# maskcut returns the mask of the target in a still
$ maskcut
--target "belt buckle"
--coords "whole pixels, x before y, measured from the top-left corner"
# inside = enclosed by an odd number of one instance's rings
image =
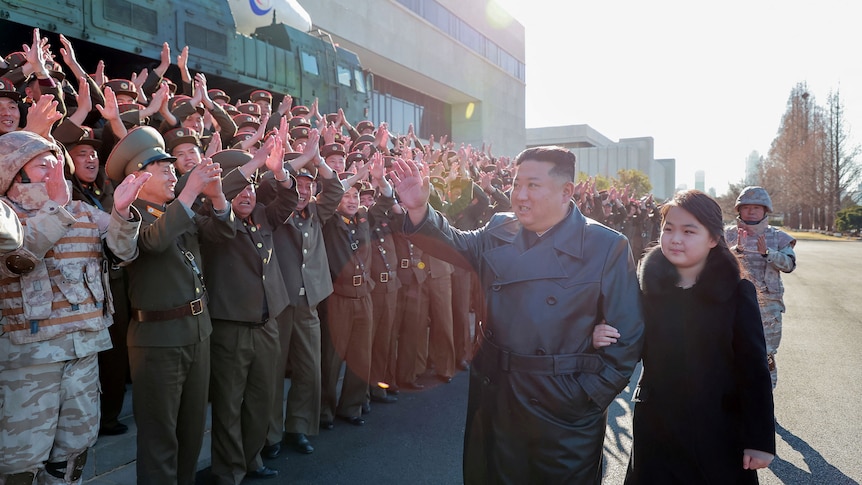
[[[203,311],[203,303],[201,298],[194,300],[189,303],[191,311],[193,316],[201,314]]]
[[[362,285],[362,275],[354,275],[353,278],[352,282],[354,287],[358,287]]]
[[[380,282],[383,283],[388,283],[389,281],[389,273],[387,272],[383,273],[380,273]]]
[[[400,267],[403,269],[407,269],[410,267],[410,263],[409,259],[405,258],[404,258],[400,260]]]

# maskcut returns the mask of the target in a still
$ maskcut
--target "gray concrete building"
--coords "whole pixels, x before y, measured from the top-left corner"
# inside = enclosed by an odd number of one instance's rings
[[[655,198],[659,201],[669,198],[673,195],[676,184],[675,177],[676,163],[675,159],[654,159],[654,139],[649,137],[625,138],[615,142],[600,133],[588,125],[568,125],[564,126],[543,127],[527,129],[526,147],[531,147],[547,145],[556,145],[568,148],[576,155],[579,171],[591,176],[600,175],[607,178],[616,177],[619,170],[635,169],[647,174],[652,185]]]
[[[480,146],[484,141],[493,143],[493,154],[513,156],[525,147],[525,28],[516,21],[498,22],[486,15],[486,1],[451,0],[299,0],[310,15],[313,28],[327,31],[339,45],[358,54],[364,68],[373,73],[374,86],[369,118],[376,122],[387,120],[393,133],[406,133],[409,123],[413,123],[420,137],[426,139],[433,133],[437,139],[445,134],[455,141]]]

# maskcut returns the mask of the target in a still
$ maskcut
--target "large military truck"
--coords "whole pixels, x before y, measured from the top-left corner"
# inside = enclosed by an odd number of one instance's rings
[[[285,93],[294,97],[294,104],[309,105],[318,97],[321,114],[335,112],[338,107],[343,108],[348,119],[354,122],[368,117],[371,75],[363,69],[356,54],[334,44],[326,32],[310,29],[310,21],[294,0],[0,0],[0,54],[5,55],[22,49],[22,44],[31,42],[33,28],[38,27],[49,39],[58,57],[60,44],[57,35],[61,33],[72,41],[79,61],[85,69],[92,73],[100,59],[105,61],[107,76],[115,78],[128,78],[132,72],[157,65],[164,41],[170,44],[173,61],[184,46],[190,46],[189,70],[207,74],[209,87],[224,89],[235,100],[246,100],[250,92],[256,89],[271,90],[277,103]],[[176,82],[181,78],[174,64],[166,75]]]

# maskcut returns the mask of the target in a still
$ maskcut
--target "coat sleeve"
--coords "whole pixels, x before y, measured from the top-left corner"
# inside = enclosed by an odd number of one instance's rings
[[[428,204],[426,219],[415,227],[408,216],[404,218],[403,233],[412,235],[411,240],[430,255],[461,267],[478,271],[483,251],[483,243],[484,231],[462,231],[451,226],[443,215]],[[491,222],[487,227],[491,227],[495,223]]]
[[[754,285],[746,280],[742,280],[737,287],[737,307],[733,330],[734,371],[737,384],[737,394],[740,400],[744,433],[742,447],[776,454],[774,407],[770,375],[767,364],[765,343],[762,323]]]
[[[604,348],[598,353],[606,365],[597,373],[584,373],[577,375],[578,382],[593,401],[603,409],[609,405],[628,383],[641,356],[643,345],[644,324],[642,307],[634,263],[628,241],[620,234],[606,256],[601,282],[600,311],[607,323],[617,328],[621,336],[616,344]]]
[[[110,215],[106,213],[93,208],[93,213],[100,218],[107,219],[107,226],[104,233],[105,241],[112,254],[117,258],[123,261],[130,262],[138,256],[138,250],[137,243],[141,221],[141,217],[138,211],[133,205],[129,209],[133,217],[131,221],[126,220],[114,210]],[[103,223],[99,223],[100,227]]]

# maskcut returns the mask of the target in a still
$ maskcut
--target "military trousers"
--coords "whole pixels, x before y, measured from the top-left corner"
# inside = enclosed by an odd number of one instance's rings
[[[63,362],[40,364],[22,368],[0,370],[0,483],[5,483],[5,476],[25,472],[37,473],[39,483],[58,484],[67,482],[44,471],[44,462],[64,462],[74,459],[95,443],[97,437],[99,418],[99,382],[97,356],[93,355]]]
[[[396,341],[390,352],[390,362],[394,363],[393,368],[396,382],[405,384],[413,382],[424,370],[427,351],[429,312],[428,288],[425,284],[414,281],[399,288],[397,305],[396,332]]]
[[[371,362],[372,332],[372,303],[370,294],[359,298],[351,298],[333,294],[326,299],[327,311],[327,319],[322,330],[322,351],[321,355],[322,379],[321,420],[332,421],[336,415],[343,417],[359,417],[367,393]],[[337,392],[337,383],[342,363],[347,363],[340,396]]]
[[[309,307],[303,295],[298,305],[290,305],[278,318],[280,347],[281,351],[275,370],[275,389],[267,436],[267,444],[271,445],[281,442],[284,432],[301,433],[308,435],[318,435],[321,399],[321,332],[317,306]],[[285,384],[285,369],[289,362],[291,370],[290,386],[285,404],[284,388]]]
[[[216,485],[239,485],[248,471],[256,469],[254,459],[265,444],[274,389],[275,370],[280,354],[277,323],[272,317],[264,326],[251,327],[238,322],[212,319],[213,331],[211,338],[211,383],[210,392],[212,404],[212,474]]]
[[[370,392],[380,396],[385,396],[386,392],[377,385],[381,382],[391,384],[395,382],[388,380],[392,373],[389,368],[391,352],[396,343],[396,333],[394,327],[397,309],[397,301],[399,293],[397,290],[389,292],[372,292],[372,310],[373,314],[372,337],[371,369],[370,374]]]
[[[471,290],[473,271],[456,266],[451,276],[452,282],[452,306],[454,358],[455,362],[467,361],[471,360],[471,350],[472,346],[471,333],[470,310],[472,294]]]
[[[455,360],[455,352],[453,336],[452,287],[452,278],[450,274],[439,278],[428,278],[425,283],[428,287],[429,295],[430,328],[428,344],[428,359],[433,363],[436,374],[441,376],[452,377],[456,373]]]
[[[129,346],[130,368],[134,388],[133,397],[133,411],[138,432],[137,439],[137,485],[189,485],[194,483],[198,460],[204,436],[210,376],[210,338],[201,341],[191,345],[175,347],[145,347]]]

